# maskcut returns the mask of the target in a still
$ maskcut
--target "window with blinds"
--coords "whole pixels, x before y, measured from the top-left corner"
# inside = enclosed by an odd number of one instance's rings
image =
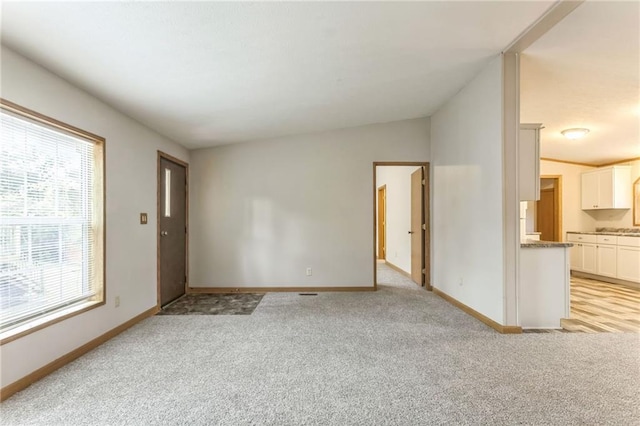
[[[0,334],[37,320],[83,306],[92,306],[103,302],[103,253],[104,249],[103,210],[103,139],[9,103],[2,100],[0,108]]]

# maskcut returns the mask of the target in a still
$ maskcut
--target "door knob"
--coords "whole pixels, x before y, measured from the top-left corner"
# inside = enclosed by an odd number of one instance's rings
[[[161,231],[160,235],[163,236],[167,236],[168,234],[168,232],[166,231]]]

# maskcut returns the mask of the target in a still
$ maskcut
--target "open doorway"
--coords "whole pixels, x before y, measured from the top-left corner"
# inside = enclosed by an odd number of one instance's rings
[[[562,241],[562,176],[541,176],[540,181],[540,200],[536,201],[536,229],[540,234],[541,241],[553,241],[558,242]]]
[[[375,162],[374,167],[374,276],[376,289],[378,282],[378,267],[389,268],[417,285],[430,290],[430,267],[429,202],[429,164],[420,162]]]

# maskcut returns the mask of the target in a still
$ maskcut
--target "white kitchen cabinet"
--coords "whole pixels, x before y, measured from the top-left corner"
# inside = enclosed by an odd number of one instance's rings
[[[640,237],[618,237],[617,254],[617,278],[629,281],[640,282]]]
[[[581,198],[582,210],[586,210],[595,209],[598,204],[599,200],[599,179],[600,175],[596,172],[591,172],[587,173],[583,173],[581,180],[581,187],[582,193]]]
[[[583,210],[614,209],[630,209],[632,204],[631,195],[631,166],[611,166],[596,169],[582,174],[581,189],[581,205]]]
[[[573,243],[570,254],[570,260],[571,270],[582,272],[599,276],[640,283],[640,237],[584,234],[567,233],[567,241]]]
[[[581,244],[583,264],[582,265],[582,271],[587,273],[596,274],[597,272],[597,248],[595,244]]]
[[[617,246],[617,278],[629,281],[640,282],[640,247],[629,247]]]
[[[571,270],[581,271],[583,262],[582,257],[583,259],[583,252],[580,243],[575,243],[570,249],[570,266]]]
[[[521,124],[520,127],[518,147],[519,151],[519,193],[520,201],[532,201],[540,199],[540,154],[539,152],[541,124]]]
[[[599,244],[596,249],[597,259],[597,270],[595,274],[615,278],[617,269],[617,246],[613,245],[603,245]]]
[[[578,271],[594,274],[597,272],[597,251],[596,244],[597,240],[595,235],[578,234],[568,233],[567,236],[567,241],[572,243],[575,245],[571,248],[570,261],[571,269]]]
[[[595,244],[575,243],[573,247],[571,247],[570,260],[571,269],[573,270],[595,274],[597,273],[597,249]]]

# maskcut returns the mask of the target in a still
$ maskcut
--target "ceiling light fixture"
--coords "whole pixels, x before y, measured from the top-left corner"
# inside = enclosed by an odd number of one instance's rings
[[[568,129],[561,131],[562,135],[563,135],[567,138],[572,140],[577,139],[584,137],[588,132],[589,134],[589,129],[583,128],[570,128],[572,129]]]

